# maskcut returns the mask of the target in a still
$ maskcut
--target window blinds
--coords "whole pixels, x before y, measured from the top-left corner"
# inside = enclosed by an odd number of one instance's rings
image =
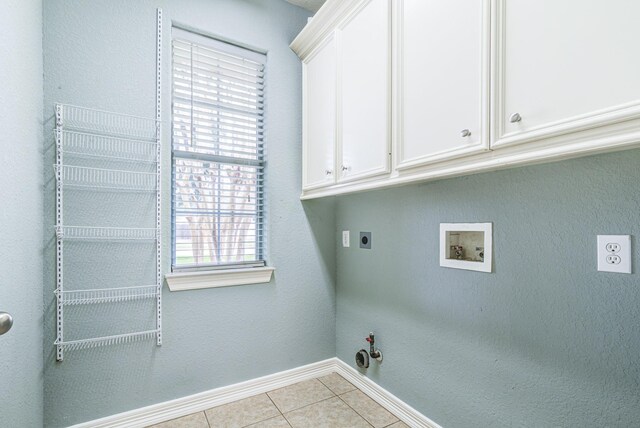
[[[264,145],[264,81],[265,55],[212,39],[173,28],[172,107],[172,173],[173,269],[181,269],[264,265]]]

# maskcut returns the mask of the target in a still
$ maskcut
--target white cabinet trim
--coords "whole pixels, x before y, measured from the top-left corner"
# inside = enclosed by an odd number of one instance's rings
[[[543,141],[529,145],[520,145],[502,148],[498,151],[490,151],[425,166],[411,170],[393,172],[389,178],[363,180],[356,183],[339,184],[330,187],[302,193],[301,199],[305,200],[342,194],[347,194],[378,189],[395,187],[403,185],[430,181],[510,168],[519,166],[563,160],[572,158],[606,152],[610,152],[635,148],[640,148],[640,133],[635,122],[635,131],[631,131],[622,125],[604,132],[591,131],[575,136],[573,142],[561,145],[555,144],[554,140]]]
[[[329,0],[323,6],[313,17],[311,20],[303,29],[290,45],[290,47],[301,59],[305,59],[315,47],[327,37],[353,8],[357,6],[362,0],[343,0],[333,1]]]

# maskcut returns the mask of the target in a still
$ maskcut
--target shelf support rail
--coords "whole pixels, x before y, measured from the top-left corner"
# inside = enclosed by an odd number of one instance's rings
[[[161,183],[162,179],[161,174],[161,118],[161,110],[162,88],[161,82],[162,72],[162,8],[157,8],[157,31],[156,58],[157,62],[156,67],[156,172],[157,176],[156,195],[156,226],[157,230],[156,243],[157,294],[156,301],[157,310],[156,319],[156,325],[157,333],[156,337],[158,346],[162,345],[162,322],[161,318],[162,312],[162,282],[161,259],[162,242],[161,235]]]
[[[56,168],[56,234],[58,239],[56,239],[56,286],[58,290],[63,291],[63,241],[62,237],[63,223],[63,176],[61,168]],[[64,354],[64,347],[58,344],[64,342],[63,325],[63,309],[64,307],[61,295],[56,294],[56,357],[57,361],[62,361]],[[55,108],[56,120],[56,128],[55,132],[56,140],[56,165],[63,165],[63,104],[56,104]]]

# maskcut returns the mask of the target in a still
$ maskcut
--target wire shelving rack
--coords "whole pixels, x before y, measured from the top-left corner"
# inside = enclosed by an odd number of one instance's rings
[[[56,162],[54,166],[56,181],[56,201],[57,283],[55,293],[57,305],[56,359],[63,361],[65,351],[77,350],[124,343],[156,338],[157,345],[161,345],[161,237],[160,228],[161,152],[159,119],[150,119],[62,104],[56,104]],[[64,245],[66,241],[108,242],[113,243],[134,241],[138,242],[155,243],[156,257],[156,284],[109,288],[88,288],[77,290],[66,290],[64,280]],[[65,192],[69,189],[78,189],[90,191],[125,192],[152,192],[156,194],[155,227],[106,227],[65,224]],[[156,314],[156,329],[150,330],[65,341],[64,331],[65,321],[65,307],[71,306],[126,302],[134,300],[153,300]],[[116,169],[68,164],[64,156],[71,157],[76,163],[78,157],[93,160],[100,159],[100,165],[111,162],[121,166],[127,162],[135,162],[131,169]],[[155,166],[155,172],[141,172],[135,169],[140,163]],[[67,206],[67,211],[76,208]]]
[[[56,313],[56,360],[63,361],[64,352],[127,343],[155,338],[157,346],[162,345],[161,258],[161,144],[162,8],[156,10],[156,110],[155,118],[140,117],[66,104],[56,104],[55,115],[56,162],[54,166],[56,182]],[[115,245],[125,242],[155,243],[155,284],[108,288],[65,289],[64,276],[64,241],[108,242]],[[76,190],[108,192],[141,192],[155,194],[155,227],[103,227],[65,223],[65,190]],[[155,328],[118,334],[69,340],[65,338],[65,321],[64,308],[86,305],[115,304],[140,300],[154,301]],[[73,163],[67,163],[65,156],[74,159]],[[141,165],[146,168],[140,172]]]

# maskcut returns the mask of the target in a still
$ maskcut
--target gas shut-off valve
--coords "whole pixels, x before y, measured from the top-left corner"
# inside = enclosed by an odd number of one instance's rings
[[[361,368],[369,368],[369,357],[373,358],[379,362],[382,362],[383,357],[381,352],[379,349],[375,349],[375,337],[372,331],[365,340],[369,342],[370,348],[368,353],[364,348],[357,352],[355,357],[357,366]]]

